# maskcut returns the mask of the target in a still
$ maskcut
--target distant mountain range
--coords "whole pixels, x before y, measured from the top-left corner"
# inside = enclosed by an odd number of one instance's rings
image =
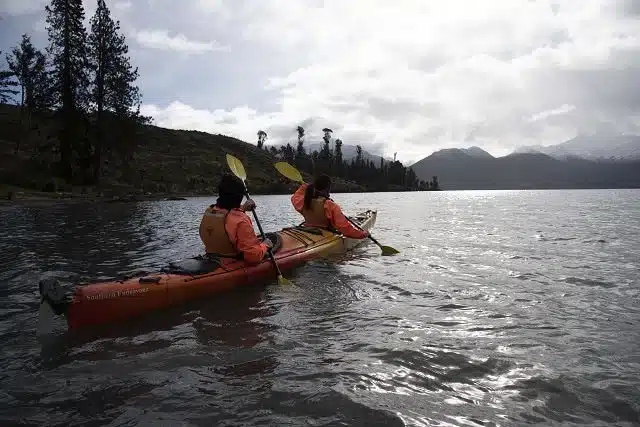
[[[609,134],[596,133],[592,135],[580,135],[570,140],[560,144],[548,146],[527,146],[517,149],[515,153],[541,153],[549,155],[555,158],[564,158],[572,156],[581,157],[587,159],[600,159],[604,158],[608,159],[612,158],[619,159],[640,159],[640,135],[631,135]]]
[[[446,149],[437,151],[411,166],[420,179],[428,180],[437,175],[441,186],[444,190],[465,189],[549,189],[572,188],[640,188],[640,137],[633,135],[618,135],[605,138],[601,135],[580,136],[561,144],[545,147],[524,147],[509,155],[497,158],[478,147]]]

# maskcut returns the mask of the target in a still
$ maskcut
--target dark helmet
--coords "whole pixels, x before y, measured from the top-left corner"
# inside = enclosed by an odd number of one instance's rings
[[[238,208],[240,205],[245,194],[245,187],[242,180],[234,175],[229,174],[225,174],[222,178],[218,186],[218,198],[216,202],[216,205],[221,208],[228,209]]]
[[[236,176],[231,174],[224,174],[218,186],[218,194],[221,196],[243,196],[245,192],[245,188],[244,184],[242,180]]]
[[[313,184],[315,189],[318,191],[329,193],[329,192],[331,188],[331,179],[328,175],[324,174],[321,174],[315,179]]]
[[[329,176],[325,174],[321,174],[315,178],[313,183],[307,187],[305,191],[303,208],[309,209],[311,206],[311,200],[320,197],[330,198],[331,180]]]

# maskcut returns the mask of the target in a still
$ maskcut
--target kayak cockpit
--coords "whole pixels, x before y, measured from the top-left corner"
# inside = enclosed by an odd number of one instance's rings
[[[171,262],[167,267],[162,268],[162,272],[169,274],[183,275],[196,276],[211,273],[213,272],[222,266],[220,258],[211,256],[200,256]]]
[[[219,268],[225,268],[225,263],[222,258],[214,255],[206,254],[190,258],[170,262],[168,266],[161,269],[163,273],[179,275],[198,276],[212,273]],[[267,238],[273,243],[273,252],[277,253],[282,246],[282,239],[278,233],[265,233]],[[232,258],[227,258],[230,260],[235,260]]]

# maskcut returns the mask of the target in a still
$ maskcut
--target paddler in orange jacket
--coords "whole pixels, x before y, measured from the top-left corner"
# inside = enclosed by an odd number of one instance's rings
[[[347,237],[357,239],[362,239],[369,236],[368,232],[354,227],[347,219],[339,206],[330,197],[331,180],[329,176],[323,174],[317,177],[313,184],[302,184],[291,197],[292,204],[297,211],[302,214],[305,219],[305,226],[313,226],[337,230]]]
[[[256,205],[250,198],[241,206],[242,200],[245,194],[244,182],[234,175],[226,174],[222,178],[218,188],[218,198],[215,204],[208,207],[201,220],[199,231],[201,239],[205,246],[207,254],[218,256],[222,258],[237,258],[241,257],[249,264],[255,265],[261,262],[268,249],[273,246],[268,238],[262,244],[255,233],[251,220],[245,212],[255,209]]]

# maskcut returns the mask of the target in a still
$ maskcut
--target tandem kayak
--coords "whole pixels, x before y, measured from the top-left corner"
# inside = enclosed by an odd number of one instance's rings
[[[40,313],[46,310],[65,317],[69,328],[103,324],[122,320],[213,294],[236,287],[267,281],[276,277],[276,271],[268,256],[258,265],[249,265],[241,260],[227,260],[223,263],[216,257],[199,256],[172,262],[160,272],[116,280],[65,286],[55,279],[45,279],[39,282],[40,302]],[[296,226],[265,234],[274,244],[274,255],[281,270],[291,269],[307,261],[329,255],[347,252],[366,240],[347,238],[341,234],[318,228]],[[369,230],[375,225],[377,212],[368,210],[352,218],[362,229]]]

